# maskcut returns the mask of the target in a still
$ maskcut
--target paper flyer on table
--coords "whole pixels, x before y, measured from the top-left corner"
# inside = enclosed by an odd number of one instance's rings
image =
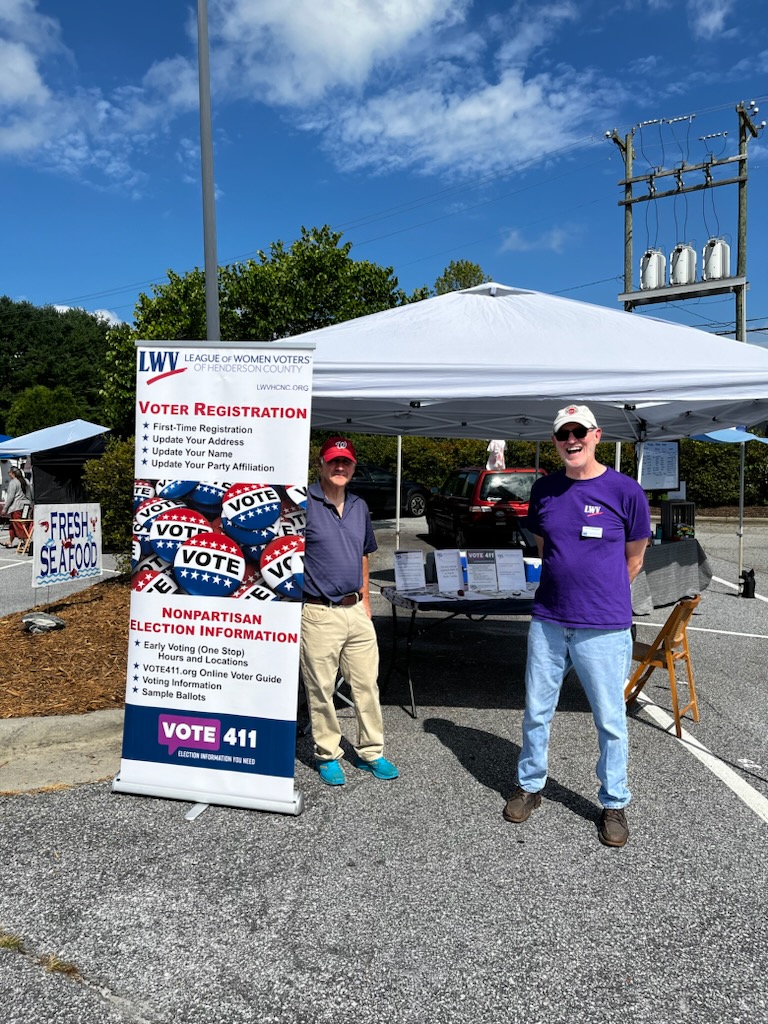
[[[434,554],[438,587],[439,591],[448,593],[457,592],[464,589],[464,584],[460,552],[456,549],[447,549],[445,550],[436,550]]]
[[[496,570],[496,551],[488,549],[467,550],[467,563],[468,587],[470,591],[495,592],[499,589]]]
[[[496,553],[496,568],[499,591],[517,591],[526,589],[525,567],[522,549],[498,549]]]
[[[426,580],[423,551],[418,550],[413,551],[395,551],[394,556],[395,583],[397,592],[417,591],[426,589]]]

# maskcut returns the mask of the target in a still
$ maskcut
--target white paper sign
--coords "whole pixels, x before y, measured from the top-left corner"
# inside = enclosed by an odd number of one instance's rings
[[[639,480],[641,487],[646,490],[666,490],[677,489],[680,483],[679,476],[679,441],[670,442],[644,442],[642,446],[642,459]]]
[[[397,592],[405,592],[426,589],[426,581],[423,554],[419,549],[415,551],[395,551],[394,556],[395,583]]]
[[[499,591],[514,591],[525,590],[526,586],[525,568],[522,551],[518,549],[498,549],[496,553],[496,566]]]
[[[462,573],[460,552],[454,548],[445,550],[438,550],[434,553],[438,587],[439,591],[449,593],[457,592],[464,589],[463,573]]]
[[[498,588],[496,569],[496,551],[487,549],[467,550],[467,559],[468,586],[471,591],[496,592]]]

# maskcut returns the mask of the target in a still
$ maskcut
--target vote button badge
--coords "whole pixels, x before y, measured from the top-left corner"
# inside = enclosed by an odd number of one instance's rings
[[[299,536],[289,537],[285,536],[277,538],[266,546],[261,555],[259,564],[263,579],[269,588],[282,596],[296,600],[301,598],[304,577],[303,558],[305,546],[304,537]]]
[[[149,542],[154,552],[167,561],[172,562],[179,546],[187,540],[203,533],[212,533],[213,529],[206,517],[200,513],[182,506],[163,512],[151,521],[149,528]]]
[[[174,557],[173,570],[175,578],[186,593],[196,596],[226,597],[235,593],[242,583],[246,572],[246,561],[238,545],[231,539],[222,534],[197,534],[184,542],[178,548]]]
[[[281,499],[276,489],[269,484],[235,484],[225,492],[222,504],[222,521],[229,521],[236,529],[256,530],[268,527],[279,518],[281,507]]]

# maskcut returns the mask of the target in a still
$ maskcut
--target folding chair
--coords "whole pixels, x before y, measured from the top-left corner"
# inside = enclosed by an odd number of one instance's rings
[[[681,718],[687,711],[691,710],[694,722],[700,721],[687,634],[687,626],[694,611],[701,599],[699,595],[681,600],[677,603],[652,644],[634,641],[632,658],[639,663],[625,686],[625,700],[628,707],[635,701],[653,672],[657,668],[666,668],[669,676],[676,735],[681,738]],[[686,664],[689,703],[680,709],[677,690],[676,665],[680,660]]]
[[[24,535],[18,546],[18,554],[24,554],[28,553],[32,541],[34,521],[33,516],[33,508],[31,504],[26,504],[22,507],[21,514],[21,518],[15,521],[23,529]]]

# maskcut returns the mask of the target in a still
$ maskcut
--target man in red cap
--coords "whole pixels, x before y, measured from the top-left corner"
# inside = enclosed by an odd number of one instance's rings
[[[383,723],[377,682],[379,663],[377,639],[370,614],[368,555],[377,549],[368,507],[362,498],[346,491],[358,461],[353,444],[345,438],[337,437],[326,440],[320,450],[319,479],[308,489],[301,644],[301,668],[307,695],[317,768],[322,780],[330,785],[342,785],[346,781],[341,764],[341,733],[334,705],[334,693],[339,669],[350,687],[358,720],[355,766],[383,780],[398,778],[398,769],[383,756]]]

